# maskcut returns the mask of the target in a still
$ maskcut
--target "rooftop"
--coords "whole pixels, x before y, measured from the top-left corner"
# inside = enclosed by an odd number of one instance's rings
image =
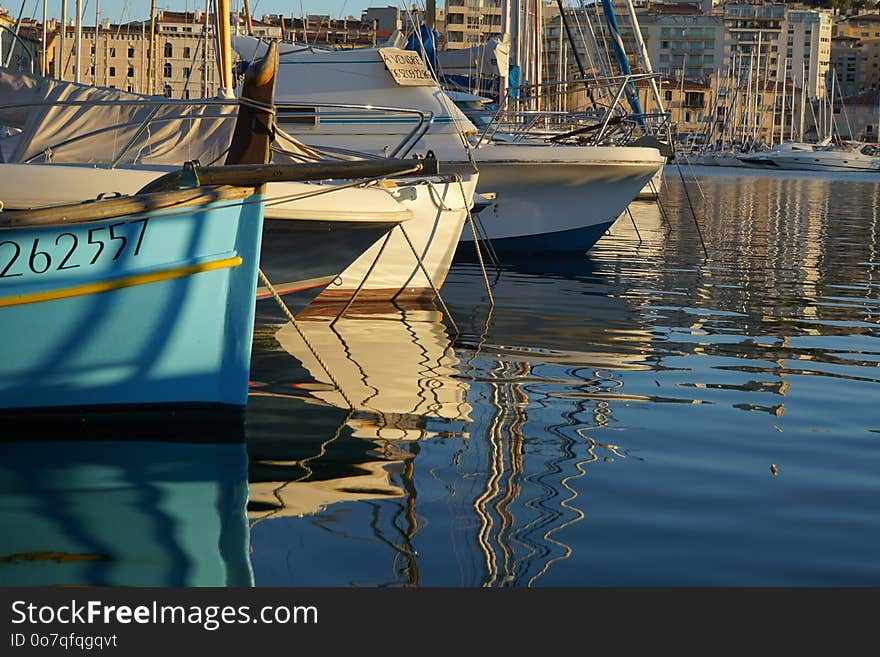
[[[649,10],[657,13],[664,14],[687,15],[702,14],[703,12],[698,4],[682,3],[651,3],[647,6]]]
[[[848,106],[862,106],[877,107],[880,102],[880,90],[870,90],[856,95],[845,98],[844,103]]]
[[[844,22],[855,22],[859,21],[874,22],[880,22],[880,14],[876,13],[871,14],[867,14],[851,16],[846,18]]]

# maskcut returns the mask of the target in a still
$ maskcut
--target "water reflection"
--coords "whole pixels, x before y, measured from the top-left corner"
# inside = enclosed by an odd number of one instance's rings
[[[274,349],[266,349],[255,364],[259,380],[252,393],[249,412],[263,420],[260,428],[249,423],[248,442],[251,461],[249,515],[253,528],[257,581],[301,583],[322,570],[312,563],[315,557],[299,557],[296,562],[310,562],[309,570],[292,566],[289,553],[314,529],[340,537],[356,537],[373,547],[369,553],[392,568],[394,584],[417,584],[419,580],[416,552],[410,543],[420,527],[415,511],[418,492],[414,483],[414,464],[421,440],[466,435],[471,408],[467,401],[468,384],[457,377],[458,360],[440,313],[431,305],[354,305],[343,318],[333,321],[340,308],[313,309],[298,316],[296,328],[289,324],[263,330],[274,342]],[[351,503],[366,512],[359,524],[352,520]],[[303,548],[324,550],[327,540]],[[346,571],[326,564],[327,570]]]
[[[330,372],[329,376],[290,326],[277,333],[277,342],[306,366],[291,390],[340,414],[314,443],[307,461],[289,464],[297,474],[272,500],[266,521],[252,527],[257,584],[526,586],[530,585],[851,581],[824,556],[842,548],[829,533],[803,531],[786,534],[775,516],[783,514],[793,526],[812,516],[830,517],[838,507],[819,500],[808,490],[847,490],[855,480],[829,476],[829,468],[868,475],[852,431],[871,432],[869,393],[878,380],[877,282],[878,188],[860,183],[754,177],[746,181],[721,177],[688,184],[710,257],[704,256],[680,182],[671,181],[663,192],[665,215],[655,204],[636,204],[586,258],[528,258],[489,272],[496,305],[490,306],[481,274],[471,263],[456,264],[442,292],[462,333],[454,338],[428,314],[360,311],[329,328],[328,318],[303,318],[304,331]],[[858,535],[875,536],[861,495],[834,517]],[[816,447],[809,436],[835,427],[847,438]],[[847,413],[826,413],[831,379],[848,391],[832,396]],[[761,554],[735,547],[745,540],[730,528],[749,525],[749,541],[762,545]],[[766,504],[768,479],[778,488],[803,492]],[[829,579],[809,578],[818,563]],[[428,324],[415,330],[405,322],[417,317]],[[346,457],[349,471],[332,474]],[[867,563],[848,545],[853,562]]]
[[[417,547],[447,544],[465,563],[446,565],[460,570],[457,583],[471,585],[526,585],[540,578],[556,561],[567,558],[573,550],[557,534],[585,517],[573,482],[583,477],[589,465],[630,458],[626,449],[596,432],[615,430],[614,404],[621,399],[625,372],[643,369],[653,334],[638,325],[631,308],[584,259],[554,260],[552,278],[546,275],[549,264],[529,261],[507,266],[495,284],[496,309],[471,310],[481,291],[474,287],[481,279],[466,272],[446,296],[463,331],[454,349],[440,315],[434,308],[358,308],[332,325],[332,314],[299,315],[298,327],[285,326],[272,333],[280,348],[250,401],[306,406],[328,419],[315,431],[292,424],[271,450],[258,456],[249,430],[254,560],[258,583],[388,584],[447,583],[436,570],[444,551]],[[306,366],[300,381],[285,381],[269,369],[296,380],[297,374],[281,361],[287,353]],[[329,556],[347,544],[358,545],[358,559],[329,562]],[[522,331],[522,321],[530,314],[531,335]],[[288,410],[276,412],[279,418],[294,415]],[[437,522],[436,513],[452,522]]]
[[[470,407],[467,402],[467,383],[456,378],[458,362],[440,312],[431,304],[363,304],[354,306],[336,321],[339,307],[320,307],[298,315],[298,327],[288,324],[282,326],[274,335],[280,346],[303,364],[318,384],[310,386],[315,397],[340,408],[354,408],[355,414],[350,422],[357,437],[400,440],[419,439],[456,430],[453,424],[469,422]]]
[[[641,283],[626,294],[651,320],[657,333],[654,368],[712,372],[712,378],[678,381],[678,387],[705,390],[733,390],[768,393],[784,397],[791,388],[790,375],[847,376],[874,382],[878,376],[862,368],[875,366],[879,349],[875,343],[878,303],[876,299],[878,220],[880,204],[880,186],[860,180],[809,175],[786,177],[763,175],[740,177],[715,173],[688,182],[709,250],[709,259],[704,259],[694,235],[692,217],[680,184],[668,186],[664,199],[673,226],[655,260],[644,262],[635,253],[621,258],[613,243],[595,253],[598,266],[610,264]],[[774,403],[733,403],[734,408],[782,414],[784,399]],[[739,372],[752,375],[748,378],[716,380],[719,372]]]
[[[413,462],[418,452],[416,443],[363,438],[356,435],[360,426],[352,421],[352,410],[339,409],[321,400],[259,391],[250,398],[255,422],[248,427],[250,499],[247,510],[252,534],[254,572],[257,585],[331,585],[364,562],[369,584],[385,583],[373,580],[375,569],[384,571],[396,564],[395,583],[418,584],[418,569],[411,541],[419,526],[414,514],[417,494],[413,482]],[[338,554],[339,546],[352,541],[360,546],[357,558]],[[339,583],[355,583],[344,578]]]
[[[663,191],[666,216],[653,204],[637,203],[587,257],[513,260],[490,272],[496,305],[490,306],[481,273],[467,261],[455,265],[442,291],[461,334],[432,306],[355,307],[335,325],[327,308],[297,318],[308,344],[292,326],[264,325],[256,330],[251,393],[245,426],[246,446],[206,444],[154,449],[120,441],[75,443],[86,448],[0,444],[0,510],[8,526],[25,528],[1,539],[0,576],[47,582],[233,581],[233,572],[246,578],[248,546],[255,584],[281,586],[794,585],[880,583],[875,547],[880,538],[875,501],[880,494],[877,399],[880,359],[878,300],[880,186],[851,180],[716,174],[687,184],[710,254],[705,258],[680,181],[670,180]],[[88,487],[117,490],[118,509]],[[247,508],[232,490],[243,485],[245,470],[250,487]],[[246,530],[234,551],[225,547],[234,526]],[[144,549],[154,556],[133,564]]]
[[[252,585],[245,506],[247,495],[247,458],[239,429],[217,429],[208,442],[189,441],[175,429],[157,431],[151,438],[125,439],[130,430],[124,425],[103,425],[92,439],[65,440],[65,431],[57,427],[44,439],[32,427],[17,436],[6,433],[0,445],[0,521],[5,529],[0,536],[0,586],[94,585],[101,586],[243,586]]]
[[[633,457],[611,437],[615,434],[615,408],[633,400],[626,393],[626,373],[642,370],[650,353],[652,335],[609,279],[584,258],[533,258],[507,262],[493,277],[495,306],[466,316],[471,320],[459,342],[468,348],[461,350],[464,371],[474,378],[470,398],[476,410],[471,441],[443,473],[448,482],[471,482],[460,502],[459,518],[469,514],[474,518],[458,540],[471,544],[480,559],[459,583],[486,586],[523,586],[535,584],[558,562],[570,558],[574,549],[565,539],[565,530],[587,517],[577,484],[591,467]],[[450,302],[454,310],[467,308],[467,299],[488,298],[472,268],[459,266]]]

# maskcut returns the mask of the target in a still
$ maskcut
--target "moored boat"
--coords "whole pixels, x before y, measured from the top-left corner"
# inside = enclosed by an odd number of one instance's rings
[[[476,128],[430,76],[422,62],[410,52],[389,48],[367,48],[356,51],[323,51],[284,43],[280,48],[280,70],[276,95],[281,125],[311,147],[329,149],[352,148],[381,155],[399,144],[411,150],[418,136],[418,148],[433,151],[444,163],[444,170],[464,176],[479,170],[476,192],[496,198],[480,216],[496,250],[585,251],[592,246],[665,162],[657,147],[590,147],[553,144],[483,142],[475,140]],[[233,47],[245,61],[261,54],[266,46],[251,37],[235,37]],[[424,69],[416,85],[395,74],[395,58],[405,58],[407,67]],[[461,241],[473,241],[469,230],[461,232]],[[366,105],[359,109],[350,103],[353,99]]]
[[[262,221],[262,199],[251,187],[176,190],[38,210],[2,213],[0,227],[0,408],[10,408],[157,404],[208,404],[242,408],[246,399]]]
[[[857,144],[846,146],[839,146],[828,144],[814,144],[794,142],[786,142],[775,148],[765,151],[739,155],[738,160],[747,166],[756,168],[828,172],[880,172],[880,147],[874,144]]]
[[[0,117],[19,122],[23,128],[9,163],[0,164],[0,195],[9,210],[75,202],[108,193],[132,194],[161,175],[176,168],[180,158],[198,157],[208,163],[222,156],[234,132],[230,127],[233,118],[245,125],[274,125],[274,115],[265,109],[273,100],[276,49],[246,71],[238,112],[226,101],[166,101],[46,79],[27,78],[0,71],[0,97],[17,100],[23,91],[25,100],[0,108]],[[346,299],[360,286],[367,266],[346,268],[403,221],[422,219],[428,238],[419,243],[419,231],[412,231],[423,265],[438,265],[431,282],[440,285],[451,258],[434,245],[451,229],[460,231],[468,209],[461,202],[457,227],[444,220],[438,232],[433,226],[439,214],[461,197],[460,185],[421,185],[421,181],[375,184],[376,172],[387,171],[386,160],[373,158],[361,162],[361,168],[347,161],[324,161],[288,140],[284,148],[295,150],[303,163],[317,168],[340,165],[353,178],[361,177],[366,184],[353,186],[351,179],[319,176],[320,186],[307,179],[268,182],[265,201],[266,265],[277,273],[276,288],[295,312],[310,303],[331,281],[335,281],[330,297]],[[371,296],[403,293],[423,294],[432,287],[423,277],[420,263],[407,245],[384,254],[364,287]],[[226,164],[269,162],[270,131],[253,131],[250,140],[261,144],[227,154]],[[423,163],[413,161],[412,174],[424,169]],[[268,290],[260,287],[259,298],[268,297]],[[392,240],[404,242],[399,233]]]

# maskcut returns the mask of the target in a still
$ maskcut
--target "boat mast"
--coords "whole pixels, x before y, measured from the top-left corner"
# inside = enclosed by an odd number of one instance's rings
[[[653,69],[648,51],[641,32],[639,23],[632,0],[626,0],[626,6],[633,32],[636,48],[644,70],[647,74],[653,74]],[[652,75],[649,79],[650,87],[659,111],[661,114],[665,112],[663,102],[656,81]]]
[[[501,23],[502,41],[506,40],[511,45],[513,40],[511,32],[511,8],[510,4],[511,0],[503,0],[502,4]],[[498,108],[506,108],[508,87],[507,84],[508,77],[508,72],[502,72],[499,81]],[[428,6],[435,5],[435,0],[431,0]],[[434,17],[432,15],[431,19],[433,24]],[[508,63],[508,70],[510,65]]]
[[[802,80],[801,99],[800,118],[799,135],[800,141],[804,142],[805,114],[807,96],[806,73],[805,64],[802,63],[802,75],[801,82]]]
[[[624,48],[619,26],[614,11],[611,0],[602,0],[603,11],[608,25],[613,48],[622,75],[628,77],[633,75]],[[628,82],[625,86],[626,95],[632,111],[637,115],[640,127],[647,133],[647,128],[644,118],[644,114],[633,82]],[[683,64],[682,69],[682,77],[685,70]]]
[[[776,107],[778,91],[778,70],[775,77],[773,89],[773,97],[771,105],[771,126],[769,134],[769,145],[772,149],[775,139],[776,117],[777,111]],[[776,68],[778,69],[778,63]]]
[[[82,0],[76,0],[75,9],[76,9],[75,30],[75,47],[76,53],[74,74],[75,80],[78,84],[81,80],[81,71],[82,65],[81,57],[82,35]]]
[[[253,36],[253,26],[251,13],[249,4],[249,0],[244,0],[244,5],[247,34],[249,36]]]
[[[541,111],[541,95],[543,78],[543,74],[542,21],[542,0],[534,0],[534,14],[533,27],[534,39],[533,62],[534,67],[535,103],[534,110]]]
[[[744,116],[740,126],[740,137],[741,141],[745,146],[748,128],[752,121],[752,106],[753,102],[752,93],[752,75],[754,67],[754,53],[750,50],[749,59],[749,64],[747,82],[746,99]]]
[[[47,76],[48,63],[47,48],[47,0],[43,0],[43,9],[42,32],[42,56],[40,72],[44,77]]]
[[[56,61],[56,75],[60,80],[64,80],[65,59],[64,54],[64,49],[66,28],[67,4],[67,0],[62,0],[61,11],[61,28],[59,44],[59,54],[55,57]]]
[[[789,140],[794,142],[795,120],[795,106],[796,94],[795,87],[796,89],[794,74],[792,68],[792,72],[790,76],[792,84],[791,105],[791,109],[790,136]]]
[[[224,98],[233,98],[231,39],[230,28],[230,23],[229,0],[217,0],[216,6],[217,12],[216,16],[218,40],[220,51],[220,96]]]
[[[755,83],[754,88],[755,92],[753,101],[754,109],[752,116],[752,123],[750,127],[752,147],[753,149],[758,133],[759,118],[758,116],[760,108],[759,101],[763,102],[763,83],[761,79],[761,50],[762,32],[758,31],[757,56],[755,66]]]
[[[788,59],[785,57],[782,64],[783,69],[782,76],[782,90],[781,97],[780,120],[780,135],[779,144],[781,145],[785,139],[785,133],[786,99],[787,83],[786,72]]]
[[[155,79],[154,70],[156,66],[155,40],[155,20],[156,0],[152,0],[150,14],[150,41],[148,50],[147,83],[147,91],[148,95],[154,95],[154,81]]]
[[[828,133],[833,140],[834,132],[834,115],[833,108],[835,88],[835,69],[831,69],[832,73],[830,103],[827,110],[828,116]],[[827,97],[826,102],[827,104]]]
[[[202,72],[202,97],[207,99],[208,93],[208,33],[210,4],[210,0],[205,0],[204,22],[202,28],[203,71]]]
[[[95,23],[93,56],[94,60],[93,73],[93,86],[97,86],[98,82],[98,38],[100,18],[99,19],[100,11],[100,0],[95,0]],[[105,67],[106,65],[106,59],[105,61]]]

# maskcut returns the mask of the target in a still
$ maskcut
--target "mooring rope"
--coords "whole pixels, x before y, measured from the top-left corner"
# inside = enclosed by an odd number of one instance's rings
[[[258,270],[260,278],[268,290],[314,357],[326,374],[341,396],[351,409],[355,407],[331,372],[329,368],[309,340],[298,323],[287,305],[275,289],[271,282],[261,268]]]

